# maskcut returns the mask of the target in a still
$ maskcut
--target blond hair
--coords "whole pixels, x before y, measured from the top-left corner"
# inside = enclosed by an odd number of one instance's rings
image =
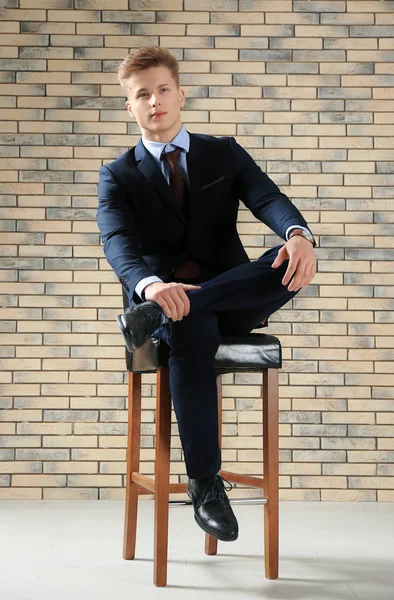
[[[128,96],[128,80],[134,72],[144,70],[152,67],[165,66],[170,70],[172,76],[175,81],[178,88],[180,84],[179,79],[179,65],[177,60],[167,48],[155,46],[139,48],[128,54],[118,67],[117,75],[118,81],[126,96]]]

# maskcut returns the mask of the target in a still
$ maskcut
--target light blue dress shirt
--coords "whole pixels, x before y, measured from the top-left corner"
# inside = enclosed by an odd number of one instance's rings
[[[166,143],[149,140],[142,137],[141,140],[145,147],[151,154],[161,169],[169,185],[171,168],[167,161],[160,159],[162,152],[166,153],[174,150],[179,146],[181,150],[179,157],[179,166],[182,174],[188,186],[190,185],[187,168],[186,156],[186,152],[189,152],[190,144],[190,137],[183,124],[181,128],[171,142]],[[143,293],[144,288],[151,283],[156,282],[163,282],[158,276],[150,276],[142,279],[138,282],[135,288],[135,292],[145,301]],[[308,229],[300,225],[293,225],[288,227],[285,233],[286,242],[288,239],[288,235],[291,229],[297,228],[309,231]]]

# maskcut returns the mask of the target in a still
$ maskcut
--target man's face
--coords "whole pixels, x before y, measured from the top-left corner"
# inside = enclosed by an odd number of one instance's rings
[[[126,108],[132,118],[136,120],[145,138],[157,141],[170,141],[180,129],[182,125],[179,111],[184,104],[184,91],[177,87],[169,69],[163,65],[136,72],[128,80],[128,99],[126,103]],[[154,112],[162,112],[161,116],[154,116]]]

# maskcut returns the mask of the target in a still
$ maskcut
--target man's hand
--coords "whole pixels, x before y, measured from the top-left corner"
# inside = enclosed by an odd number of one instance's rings
[[[287,285],[295,272],[295,276],[288,288],[289,291],[298,290],[308,285],[313,278],[316,272],[316,259],[313,244],[300,235],[293,235],[280,249],[277,256],[271,266],[275,269],[282,264],[284,260],[289,259],[289,263],[284,277],[282,281],[282,285]]]
[[[171,283],[154,282],[144,288],[145,296],[146,300],[154,301],[161,306],[166,316],[174,321],[179,321],[189,314],[190,308],[190,301],[185,291],[202,288],[199,286],[189,284],[170,282]]]

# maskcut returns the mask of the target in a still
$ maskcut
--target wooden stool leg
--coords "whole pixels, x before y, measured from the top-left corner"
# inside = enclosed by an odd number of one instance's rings
[[[130,372],[128,374],[128,433],[126,462],[127,466],[126,485],[126,495],[124,529],[123,558],[126,560],[134,559],[135,555],[136,536],[138,501],[138,485],[132,481],[132,472],[139,472],[140,452],[140,436],[141,414],[141,374]]]
[[[216,379],[217,385],[218,409],[218,432],[219,442],[220,448],[222,445],[222,375],[218,374]],[[217,555],[218,539],[206,533],[205,536],[205,554],[210,555]]]
[[[278,579],[278,554],[279,532],[279,428],[278,369],[269,368],[264,371],[263,378],[263,454],[264,476],[264,492],[267,502],[264,506],[264,539],[265,573],[266,579]]]
[[[161,587],[166,586],[167,580],[168,529],[169,507],[170,450],[171,438],[171,397],[169,385],[169,369],[167,367],[158,369],[157,376],[156,415],[156,441],[155,464],[155,497],[154,544],[154,584]]]

